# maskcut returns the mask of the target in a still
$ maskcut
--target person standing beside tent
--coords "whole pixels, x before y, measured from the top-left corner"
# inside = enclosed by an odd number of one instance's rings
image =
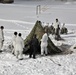
[[[56,37],[58,25],[60,27],[60,23],[58,19],[56,19],[56,21],[54,25],[55,31],[55,39]],[[60,33],[60,28],[59,30]]]
[[[4,31],[3,33],[4,26],[1,26],[0,29],[0,51],[2,49],[4,40]]]
[[[43,57],[44,53],[44,51],[46,56],[48,52],[47,52],[48,40],[48,36],[46,32],[45,32],[43,36],[42,35],[41,44],[41,54]]]
[[[39,42],[35,34],[32,39],[29,44],[30,44],[30,49],[29,58],[33,57],[31,56],[33,55],[34,60],[36,58],[36,54],[39,44]]]
[[[17,32],[14,32],[14,35],[12,39],[12,48],[13,46],[12,54],[15,54],[15,46],[17,34]]]
[[[49,26],[50,32],[52,35],[55,34],[55,29],[53,25],[53,22],[50,27]]]
[[[15,52],[16,58],[20,59],[21,61],[23,59],[23,55],[21,54],[23,54],[24,42],[23,38],[21,37],[21,33],[19,33],[16,39],[15,46]]]
[[[56,30],[58,26],[58,24],[60,28],[60,23],[58,19],[56,19],[56,21],[54,25],[55,31],[56,34]]]
[[[56,30],[55,36],[55,40],[57,40],[57,41],[61,39],[60,34],[60,29],[59,24]]]

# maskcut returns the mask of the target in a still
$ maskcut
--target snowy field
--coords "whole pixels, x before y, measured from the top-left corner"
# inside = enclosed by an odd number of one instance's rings
[[[5,39],[4,46],[5,50],[7,47],[9,42],[10,42],[14,31],[20,32],[22,33],[22,37],[25,39],[26,37],[30,32],[34,25],[36,21],[37,20],[41,20],[41,21],[46,23],[50,23],[50,26],[52,22],[54,23],[56,18],[58,18],[61,23],[65,23],[69,31],[67,35],[61,35],[62,38],[66,40],[64,41],[56,41],[52,38],[51,38],[55,45],[60,45],[64,44],[67,45],[71,45],[71,46],[75,44],[76,42],[76,10],[76,3],[75,1],[73,2],[55,2],[52,0],[33,1],[28,0],[26,1],[15,0],[14,4],[0,4],[0,25],[3,25],[5,27],[4,32]],[[75,53],[64,55],[50,55],[45,57],[40,57],[40,55],[35,56],[38,58],[34,59],[30,59],[27,57],[29,57],[28,55],[24,55],[24,60],[19,61],[21,60],[16,59],[16,57],[12,55],[13,54],[8,51],[11,51],[7,49],[6,51],[1,53],[0,56],[0,75],[76,75],[76,50],[71,48],[71,50]],[[40,17],[38,18],[37,19],[36,10],[36,6],[38,5],[40,4],[42,9],[41,14],[37,15]]]

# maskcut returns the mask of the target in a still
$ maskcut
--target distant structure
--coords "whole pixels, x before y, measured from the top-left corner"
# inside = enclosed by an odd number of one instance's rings
[[[13,3],[15,1],[13,0],[0,0],[0,3]]]
[[[76,1],[76,0],[53,0],[56,1]]]

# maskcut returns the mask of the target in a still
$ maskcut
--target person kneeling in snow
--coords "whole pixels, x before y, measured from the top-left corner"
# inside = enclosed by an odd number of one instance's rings
[[[21,37],[21,33],[19,33],[16,39],[15,46],[15,54],[18,59],[22,60],[23,58],[22,54],[23,54],[24,42],[23,38]]]
[[[48,52],[47,52],[48,40],[48,36],[46,32],[42,37],[41,42],[41,55],[44,55],[44,51],[46,56]]]
[[[68,33],[68,29],[65,27],[65,23],[63,23],[63,25],[61,29],[61,34],[67,34]]]

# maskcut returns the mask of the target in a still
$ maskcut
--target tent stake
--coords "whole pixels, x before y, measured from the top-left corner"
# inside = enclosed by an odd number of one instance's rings
[[[61,64],[56,63],[53,59],[49,58],[47,59],[49,59],[55,64],[59,66],[61,66]]]

